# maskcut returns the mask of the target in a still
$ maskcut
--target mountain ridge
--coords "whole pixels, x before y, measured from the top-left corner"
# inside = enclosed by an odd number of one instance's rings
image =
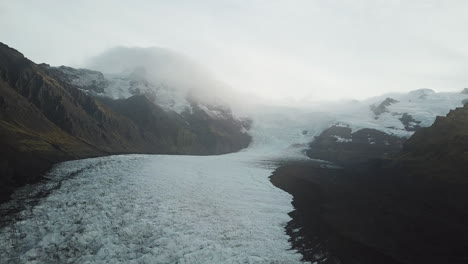
[[[156,105],[143,95],[139,95],[118,101],[94,96],[82,90],[66,77],[60,78],[50,72],[50,68],[44,64],[38,65],[24,57],[24,55],[0,42],[0,136],[0,146],[2,150],[0,154],[0,185],[2,195],[1,200],[7,199],[9,195],[17,187],[36,180],[55,163],[67,160],[115,154],[135,153],[154,154],[182,154],[203,155],[222,154],[237,151],[249,145],[251,138],[247,133],[240,119],[228,115],[226,120],[214,119],[201,111],[184,115],[170,111],[166,111]],[[131,112],[137,108],[140,114],[146,114],[146,120],[139,120],[137,115]],[[211,129],[199,129],[208,125]]]

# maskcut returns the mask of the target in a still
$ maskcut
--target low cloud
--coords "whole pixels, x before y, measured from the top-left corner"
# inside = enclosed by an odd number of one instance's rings
[[[219,80],[240,94],[250,94],[271,102],[300,100],[307,98],[314,100],[331,100],[339,98],[355,98],[360,99],[388,92],[403,92],[424,87],[428,87],[438,91],[457,91],[468,86],[468,51],[466,47],[468,20],[466,13],[468,1],[417,0],[411,1],[389,0],[332,1],[328,0],[266,1],[209,0],[195,1],[180,0],[168,1],[154,1],[144,0],[133,3],[106,0],[100,1],[83,0],[74,2],[46,0],[40,1],[8,1],[0,6],[0,26],[2,30],[2,41],[19,50],[36,62],[84,67],[86,58],[119,45],[142,47],[154,46],[163,47],[188,55],[210,72],[211,79]]]

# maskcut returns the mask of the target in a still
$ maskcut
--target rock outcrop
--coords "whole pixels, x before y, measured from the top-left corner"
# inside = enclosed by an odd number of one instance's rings
[[[351,128],[343,126],[334,125],[324,131],[311,142],[307,151],[307,155],[311,158],[329,161],[342,165],[367,162],[372,159],[387,158],[401,151],[405,138],[390,135],[378,130],[366,128],[353,132]]]
[[[401,117],[399,119],[404,126],[406,131],[416,131],[420,129],[421,127],[420,125],[421,121],[418,121],[414,119],[411,115],[407,113],[403,113]]]
[[[446,117],[437,117],[434,123],[431,127],[419,129],[406,143],[403,151],[395,160],[395,167],[401,167],[413,174],[424,175],[427,177],[439,178],[444,181],[452,180],[461,183],[468,183],[468,120],[468,104],[451,111],[450,111]]]
[[[382,114],[382,113],[389,112],[387,108],[389,106],[395,103],[396,103],[400,102],[392,98],[387,97],[386,99],[379,104],[378,105],[374,104],[370,106],[371,111],[375,114],[376,117]]]
[[[40,64],[41,67],[49,74],[55,78],[65,83],[68,83],[74,86],[83,91],[88,92],[92,94],[103,94],[105,90],[109,85],[109,81],[105,79],[104,75],[100,72],[87,69],[77,69],[70,67],[65,66],[55,67],[51,67],[46,64]]]

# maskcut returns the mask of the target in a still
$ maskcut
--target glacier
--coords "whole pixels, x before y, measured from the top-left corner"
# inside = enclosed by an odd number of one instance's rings
[[[255,164],[245,161],[242,154],[202,157],[190,156],[146,155],[126,155],[67,162],[60,164],[47,176],[53,179],[79,171],[76,176],[63,181],[60,187],[29,211],[22,212],[21,220],[2,228],[0,259],[6,263],[286,263],[299,261],[301,257],[289,250],[288,238],[284,232],[283,227],[289,219],[287,213],[292,210],[290,203],[291,197],[270,184],[268,179],[272,166]]]
[[[55,166],[47,175],[48,180],[35,186],[28,186],[18,191],[10,202],[0,207],[4,210],[19,201],[37,201],[10,215],[10,220],[3,219],[0,230],[0,263],[300,263],[302,256],[291,248],[284,227],[290,219],[288,212],[292,211],[291,196],[271,184],[269,180],[270,173],[278,166],[278,161],[305,158],[301,151],[314,135],[329,125],[332,120],[323,115],[295,111],[291,109],[283,109],[280,113],[267,110],[258,113],[257,119],[265,122],[255,122],[251,130],[254,140],[249,148],[237,153],[215,156],[141,155],[120,155],[64,162]],[[50,193],[42,198],[33,197],[38,192]],[[303,130],[311,131],[305,136]]]

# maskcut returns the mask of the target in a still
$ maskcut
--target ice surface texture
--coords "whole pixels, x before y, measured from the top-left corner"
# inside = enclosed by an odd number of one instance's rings
[[[62,163],[51,172],[50,177],[63,177],[81,168],[87,167],[75,176],[62,182],[62,186],[30,210],[26,210],[21,213],[22,220],[3,227],[0,231],[0,262],[5,263],[224,263],[296,263],[302,257],[290,249],[284,227],[290,216],[286,214],[292,210],[290,196],[269,183],[270,167],[245,161],[244,155],[231,154],[230,155],[203,157],[191,156],[135,155],[115,156]]]
[[[334,121],[316,114],[284,109],[272,111],[259,112],[254,119],[263,121],[255,122],[251,130],[254,142],[249,149],[233,154],[213,156],[125,155],[66,162],[58,165],[47,175],[51,180],[34,188],[40,190],[52,190],[48,196],[39,200],[37,205],[31,206],[15,215],[16,219],[0,227],[0,262],[11,263],[291,263],[300,262],[301,255],[291,249],[284,227],[290,219],[287,213],[293,210],[290,195],[275,187],[269,181],[269,176],[276,167],[275,160],[284,159],[304,158],[300,151],[307,146],[295,143],[306,143]],[[17,201],[22,195],[27,197],[26,187],[16,193]],[[302,134],[304,130],[308,130],[307,135]]]

